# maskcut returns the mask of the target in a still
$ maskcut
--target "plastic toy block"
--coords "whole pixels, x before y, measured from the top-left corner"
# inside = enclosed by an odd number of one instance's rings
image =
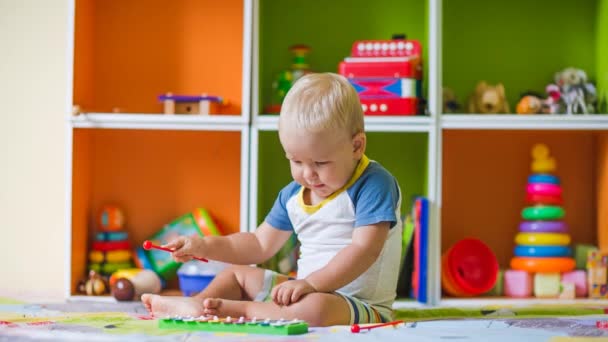
[[[558,297],[560,299],[565,299],[572,300],[576,298],[575,285],[574,283],[562,282],[560,286],[560,293]]]
[[[531,296],[532,292],[532,279],[531,274],[525,271],[513,270],[507,270],[504,274],[504,292],[506,296],[513,297],[527,297]]]
[[[562,283],[572,283],[575,287],[576,297],[587,297],[587,273],[583,270],[576,270],[569,272],[563,273],[561,279]]]
[[[503,296],[504,290],[504,280],[503,282],[504,276],[504,270],[499,270],[498,274],[497,275],[496,282],[494,286],[490,291],[486,293],[486,295],[493,296]]]
[[[187,330],[214,332],[246,333],[255,334],[282,335],[298,335],[308,333],[308,324],[300,320],[287,321],[281,320],[245,320],[216,319],[209,320],[208,318],[202,317],[200,318],[171,318],[159,319],[158,324],[159,328],[164,329]]]
[[[536,273],[534,276],[534,293],[536,297],[553,298],[557,298],[560,293],[560,273]]]
[[[574,246],[574,254],[576,262],[576,269],[582,270],[586,269],[587,258],[589,254],[590,251],[598,251],[597,247],[592,245],[578,244]]]

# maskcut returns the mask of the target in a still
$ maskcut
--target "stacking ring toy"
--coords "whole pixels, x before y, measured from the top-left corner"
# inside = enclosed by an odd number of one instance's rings
[[[563,218],[565,212],[561,207],[557,206],[530,206],[532,207],[527,207],[522,210],[522,217],[526,220],[557,220]]]
[[[538,233],[565,233],[568,231],[568,227],[566,223],[562,221],[525,221],[520,223],[519,227],[519,231],[523,232]]]
[[[571,256],[572,252],[570,247],[564,246],[537,246],[519,245],[514,248],[514,252],[515,256],[522,257],[566,257]]]
[[[560,181],[558,177],[548,174],[542,174],[538,173],[540,174],[533,174],[528,177],[528,183],[541,183],[556,184],[556,185],[560,184]]]
[[[544,195],[555,196],[559,196],[562,194],[562,190],[561,186],[556,184],[542,183],[531,183],[526,186],[527,193],[532,194]]]
[[[560,272],[567,272],[573,270],[575,267],[575,262],[573,258],[559,257],[538,258],[530,257],[515,257],[511,259],[510,265],[512,269],[533,272],[543,272],[547,273]]]
[[[561,205],[563,202],[562,196],[550,196],[546,195],[530,194],[526,194],[526,202],[532,204],[558,205]]]
[[[516,245],[536,245],[534,246],[557,245],[562,246],[570,244],[570,237],[568,234],[552,233],[518,233],[515,238]]]

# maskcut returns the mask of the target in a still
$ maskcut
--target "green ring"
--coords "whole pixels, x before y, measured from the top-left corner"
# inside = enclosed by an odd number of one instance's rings
[[[527,220],[555,220],[563,218],[565,214],[565,212],[563,208],[559,206],[533,206],[531,207],[527,207],[522,210],[522,217]]]

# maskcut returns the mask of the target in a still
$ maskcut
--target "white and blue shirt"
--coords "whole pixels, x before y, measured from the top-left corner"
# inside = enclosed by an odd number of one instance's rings
[[[356,297],[370,304],[391,307],[396,295],[396,287],[398,278],[401,252],[401,236],[402,226],[400,214],[401,196],[397,181],[384,167],[364,156],[359,163],[353,175],[346,185],[316,205],[305,205],[303,198],[304,187],[294,181],[281,190],[271,210],[264,221],[277,229],[294,231],[301,244],[297,278],[302,279],[325,266],[340,250],[351,244],[353,231],[359,227],[385,222],[390,222],[390,230],[382,251],[378,258],[370,268],[352,282],[337,290],[337,292]]]

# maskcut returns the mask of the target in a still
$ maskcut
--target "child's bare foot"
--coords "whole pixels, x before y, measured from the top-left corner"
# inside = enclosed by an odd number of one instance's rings
[[[203,301],[204,310],[204,314],[209,315],[213,315],[223,317],[229,316],[233,317],[237,317],[246,316],[246,310],[247,302],[243,301],[228,300],[217,298],[208,298]]]
[[[198,317],[202,315],[204,308],[200,300],[198,300],[192,297],[162,296],[151,294],[143,294],[141,298],[142,302],[145,306],[152,316],[159,317],[175,316],[190,317]]]

